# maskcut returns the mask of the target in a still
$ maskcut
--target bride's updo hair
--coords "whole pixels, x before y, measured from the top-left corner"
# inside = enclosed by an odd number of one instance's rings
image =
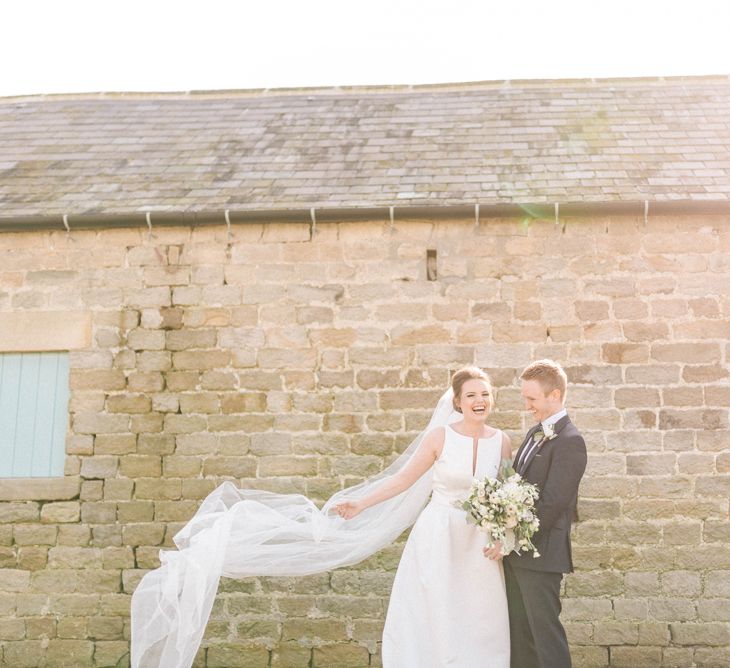
[[[467,366],[456,371],[452,377],[451,385],[453,392],[453,405],[455,410],[460,413],[462,412],[461,408],[456,404],[461,394],[462,388],[465,382],[472,379],[479,379],[485,381],[488,386],[490,395],[490,407],[492,403],[492,388],[491,381],[487,373],[481,369],[475,366]]]

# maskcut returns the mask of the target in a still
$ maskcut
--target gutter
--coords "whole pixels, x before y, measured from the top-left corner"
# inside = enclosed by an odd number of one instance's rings
[[[730,215],[730,200],[612,201],[519,204],[515,203],[376,207],[334,207],[260,210],[252,209],[121,213],[79,214],[0,217],[0,232],[45,231],[62,231],[140,227],[147,228],[160,227],[284,223],[312,224],[375,221],[425,221],[463,219],[516,218],[559,222],[566,218],[606,216],[636,216],[646,218],[650,215]]]

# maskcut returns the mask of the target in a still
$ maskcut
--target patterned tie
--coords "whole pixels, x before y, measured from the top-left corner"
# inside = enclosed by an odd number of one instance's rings
[[[530,443],[526,446],[518,463],[517,468],[517,472],[521,474],[524,472],[524,468],[532,453],[539,445],[542,441],[544,437],[538,438],[538,433],[541,437],[541,432],[536,432],[533,436]]]

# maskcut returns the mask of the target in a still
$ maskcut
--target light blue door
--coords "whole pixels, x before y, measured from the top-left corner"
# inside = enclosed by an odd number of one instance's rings
[[[68,383],[69,369],[67,352],[45,353],[0,353],[0,477],[32,477],[63,476],[69,393]]]

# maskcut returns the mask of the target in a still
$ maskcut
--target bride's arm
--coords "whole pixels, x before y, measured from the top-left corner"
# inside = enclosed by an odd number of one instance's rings
[[[407,489],[421,477],[434,463],[441,453],[444,442],[444,428],[438,428],[428,433],[414,455],[401,471],[385,481],[368,495],[356,501],[345,501],[332,507],[332,509],[345,519],[351,519],[366,509],[399,494]]]
[[[508,435],[503,432],[502,434],[501,455],[502,460],[509,459],[507,460],[512,460],[512,453],[511,440]],[[502,553],[502,544],[498,541],[493,547],[489,548],[485,547],[483,551],[484,556],[493,560],[499,560],[504,556]]]

